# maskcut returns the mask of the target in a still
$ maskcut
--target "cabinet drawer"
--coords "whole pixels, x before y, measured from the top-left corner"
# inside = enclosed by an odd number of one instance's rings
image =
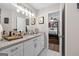
[[[34,54],[34,44],[33,39],[31,39],[29,40],[24,42],[24,56],[33,56]]]
[[[21,43],[16,45],[15,45],[5,49],[1,51],[0,52],[1,53],[3,53],[7,54],[11,56],[11,55],[15,55],[16,57],[15,53],[20,54],[16,52],[18,52],[18,51],[21,52],[21,56],[23,53],[22,49],[23,51],[23,43]],[[21,50],[22,51],[20,51],[20,50]]]
[[[9,54],[7,49],[3,50],[0,51],[0,56],[8,56]]]
[[[34,56],[34,45],[32,44],[27,47],[26,45],[24,48],[24,56]]]
[[[35,52],[35,55],[37,55],[41,52],[44,47],[44,37],[43,36],[39,36],[39,38],[38,36],[34,42],[35,43],[34,47],[35,45],[35,50],[34,48]]]
[[[27,45],[27,47],[33,43],[33,39],[31,39],[29,40],[24,42],[24,47],[26,47]]]
[[[35,50],[34,48],[35,55],[38,55],[40,52],[40,46],[41,48],[40,43],[40,38],[39,40],[38,36],[34,42],[34,46]]]
[[[16,45],[15,45],[9,48],[8,47],[9,52],[13,53],[14,52],[15,52],[19,49],[23,48],[23,43],[21,43]]]

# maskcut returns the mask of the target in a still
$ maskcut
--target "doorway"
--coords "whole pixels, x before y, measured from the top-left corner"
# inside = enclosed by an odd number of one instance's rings
[[[48,26],[49,32],[48,30],[49,38],[49,49],[53,51],[59,52],[59,35],[58,37],[59,28],[58,30],[59,26],[60,13],[61,12],[57,11],[55,12],[49,13],[48,15],[48,19],[49,23],[48,21]]]

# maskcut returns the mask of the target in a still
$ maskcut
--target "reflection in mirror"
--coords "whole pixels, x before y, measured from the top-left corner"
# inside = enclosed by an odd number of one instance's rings
[[[22,31],[26,32],[25,28],[26,30],[26,22],[25,18],[19,17],[17,15],[17,31]]]
[[[31,27],[31,17],[35,15],[34,14],[31,10],[26,8],[24,7],[26,9],[27,9],[27,10],[23,10],[21,10],[16,7],[12,5],[10,4],[12,3],[6,3],[8,4],[3,3],[1,4],[0,5],[0,22],[3,28],[3,33],[6,37],[7,36],[12,32],[19,31],[17,32],[21,31],[25,32],[26,34],[26,32],[31,30],[30,27],[31,29],[30,25]],[[19,4],[22,8],[23,6],[20,5],[22,4]],[[29,11],[29,13],[26,11],[28,10]],[[9,5],[10,8],[8,8]],[[2,6],[4,7],[1,7]],[[12,7],[12,8],[11,9],[11,7]],[[24,13],[24,11],[25,11],[25,12]]]
[[[26,20],[26,25],[29,25],[29,17],[27,17]]]

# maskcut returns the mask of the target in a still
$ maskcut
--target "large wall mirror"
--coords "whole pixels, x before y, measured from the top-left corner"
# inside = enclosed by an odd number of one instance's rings
[[[26,25],[26,21],[25,18],[24,18],[17,16],[17,20],[16,18],[17,22],[17,31],[24,31],[25,33],[25,31],[26,27],[25,29]]]
[[[12,31],[16,29],[18,30],[16,31],[22,31],[26,32],[27,30],[27,26],[29,26],[29,17],[27,15],[27,17],[23,15],[21,15],[16,12],[11,12],[7,10],[2,9],[1,11],[0,9],[0,24],[2,25],[3,29],[3,30],[7,32]]]
[[[18,8],[14,8],[13,6],[11,6],[12,7],[12,9],[11,8],[5,8],[8,7],[8,5],[11,5],[11,4],[0,4],[0,23],[2,26],[3,27],[3,30],[7,32],[9,32],[9,31],[14,31],[16,29],[17,31],[24,31],[24,32],[27,32],[27,27],[30,28],[30,25],[33,25],[31,24],[31,17],[32,17],[32,15],[34,15],[34,13],[31,10],[29,10],[29,8],[28,8],[28,11],[27,14],[26,14],[25,10],[23,11],[23,10],[18,10]],[[20,7],[23,7],[23,6],[19,5]],[[27,8],[24,7],[24,9],[26,9],[27,10]],[[3,8],[1,6],[4,6]],[[7,6],[5,7],[5,6]]]

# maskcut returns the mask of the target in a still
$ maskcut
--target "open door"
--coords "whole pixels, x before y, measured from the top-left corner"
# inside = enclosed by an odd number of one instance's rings
[[[65,4],[62,4],[61,2],[60,6],[60,10],[56,11],[53,12],[48,14],[48,22],[49,20],[48,25],[49,25],[48,27],[49,31],[48,29],[49,39],[49,49],[53,51],[54,53],[54,51],[58,53],[59,55],[64,56],[65,54]],[[54,26],[55,23],[57,26]],[[55,48],[56,48],[56,49],[55,50]],[[58,55],[57,54],[57,56],[58,56]]]
[[[65,56],[65,4],[60,4],[60,15],[59,28],[59,36],[60,46],[59,50],[60,48],[60,55]]]

